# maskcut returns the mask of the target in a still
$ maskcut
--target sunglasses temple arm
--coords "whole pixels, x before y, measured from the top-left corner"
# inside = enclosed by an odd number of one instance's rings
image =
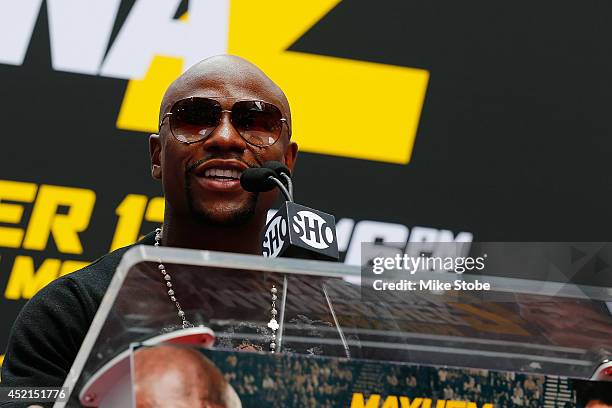
[[[291,202],[293,202],[293,198],[292,196],[282,182],[275,177],[269,176],[268,179],[273,181],[278,187],[282,192],[287,200]]]
[[[158,129],[158,133],[160,131],[163,124],[164,120],[172,115],[172,112],[166,112],[162,117],[159,123]]]

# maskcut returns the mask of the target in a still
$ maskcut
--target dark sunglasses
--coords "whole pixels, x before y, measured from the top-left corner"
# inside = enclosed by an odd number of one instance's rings
[[[176,101],[170,110],[161,119],[159,125],[160,130],[165,119],[169,118],[170,130],[174,137],[181,142],[189,144],[199,142],[209,136],[220,123],[223,113],[229,113],[231,123],[245,141],[253,146],[264,147],[273,145],[280,137],[282,133],[283,124],[287,126],[289,132],[289,127],[279,108],[272,104],[256,100],[240,100],[234,103],[231,110],[224,110],[218,100],[207,97],[192,97]]]

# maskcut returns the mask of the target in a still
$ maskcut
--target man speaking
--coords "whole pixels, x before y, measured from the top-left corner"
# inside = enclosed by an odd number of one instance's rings
[[[273,160],[282,162],[292,169],[297,155],[297,144],[291,141],[291,119],[288,101],[281,89],[253,64],[234,56],[216,56],[204,60],[190,68],[169,86],[162,100],[159,118],[159,132],[150,136],[149,143],[152,177],[161,181],[165,199],[164,223],[159,243],[164,246],[255,254],[261,254],[261,234],[265,226],[267,212],[276,200],[276,191],[253,193],[243,190],[240,184],[240,174],[247,168],[260,166],[267,161]],[[61,278],[46,286],[23,307],[12,329],[2,370],[2,386],[9,387],[41,386],[60,387],[65,379],[121,257],[127,248],[123,248],[104,256],[85,268]],[[156,235],[152,233],[144,237],[138,244],[154,245]]]

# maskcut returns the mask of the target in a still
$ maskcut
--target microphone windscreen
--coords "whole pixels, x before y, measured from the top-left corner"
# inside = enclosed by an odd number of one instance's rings
[[[271,177],[277,177],[275,172],[269,168],[261,167],[256,167],[254,168],[248,168],[243,171],[240,178],[240,183],[244,190],[251,192],[264,192],[269,191],[275,188],[276,184],[268,178]]]
[[[263,168],[264,167],[271,169],[277,173],[280,177],[281,174],[285,174],[291,177],[291,173],[287,166],[280,162],[276,161],[268,161],[263,164]]]

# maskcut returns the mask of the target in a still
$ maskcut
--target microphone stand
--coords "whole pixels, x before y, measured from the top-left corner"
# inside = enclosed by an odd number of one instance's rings
[[[288,181],[289,191],[285,186],[278,178],[271,176],[268,177],[268,180],[270,180],[274,182],[281,191],[287,200],[291,202],[294,202],[293,197],[293,191],[291,179],[285,174],[284,173],[281,175],[285,176],[286,180]]]
[[[283,172],[281,174],[287,183],[289,193],[292,199],[291,201],[293,201],[293,185],[292,180],[290,176]]]
[[[277,352],[281,352],[282,346],[284,322],[288,282],[287,275],[283,275],[283,291],[279,317],[279,325],[278,338],[277,342],[278,346]],[[323,284],[322,289],[336,327],[345,352],[346,358],[350,359],[351,357],[350,350],[346,339],[342,329],[340,326],[326,288],[325,284]],[[286,173],[281,173],[287,182],[288,190],[280,180],[275,177],[269,176],[268,179],[274,182],[282,192],[286,199],[291,202],[294,202],[293,197],[293,187],[291,178]]]
[[[281,352],[283,343],[284,326],[286,303],[288,288],[288,279],[286,274],[283,274],[283,286],[279,317],[279,328],[276,341],[277,345],[276,352]],[[278,177],[272,175],[268,175],[267,180],[273,182],[283,194],[287,201],[293,203],[293,185],[291,177],[284,172],[278,172],[278,176],[283,178],[286,182],[286,186]],[[346,356],[349,360],[351,357],[350,351],[347,340],[337,318],[330,298],[327,291],[326,285],[323,282],[322,290],[324,295],[342,344]]]
[[[347,360],[351,358],[350,350],[346,339],[343,331],[336,316],[334,309],[332,305],[331,300],[328,294],[326,285],[323,282],[322,286],[323,292],[325,296],[327,303],[331,313],[343,346]]]

